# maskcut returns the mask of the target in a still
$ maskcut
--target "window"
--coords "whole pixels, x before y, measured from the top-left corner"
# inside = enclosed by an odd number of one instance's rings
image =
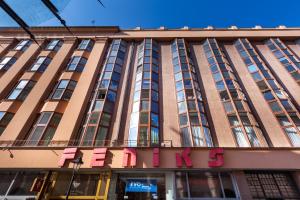
[[[252,65],[248,66],[248,69],[250,73],[252,73],[258,71],[257,67],[255,65]]]
[[[17,59],[14,57],[5,57],[1,60],[0,65],[0,70],[7,70],[15,63]]]
[[[77,56],[73,56],[68,64],[67,69],[69,71],[71,71],[82,72],[84,68],[87,61],[87,59],[83,57]]]
[[[158,127],[159,125],[159,118],[157,114],[151,113],[151,125]]]
[[[38,58],[32,66],[30,70],[31,71],[33,71],[44,72],[49,64],[50,64],[51,60],[49,57],[40,56],[42,57],[38,57]]]
[[[72,80],[60,80],[56,87],[51,96],[51,99],[56,100],[69,100],[71,97],[74,90],[76,86],[77,82]]]
[[[46,173],[40,172],[26,172],[20,171],[16,172],[1,172],[0,177],[1,177],[0,184],[1,187],[0,192],[1,197],[7,193],[7,199],[22,199],[21,195],[22,197],[23,195],[23,199],[27,199],[30,198],[27,196],[37,196],[37,192],[34,192],[30,191],[32,185],[36,177],[37,178],[44,178],[45,174]],[[28,198],[27,198],[25,197],[26,195]]]
[[[253,199],[299,199],[300,197],[299,192],[296,186],[292,177],[289,173],[283,172],[263,172],[247,171],[249,172],[245,172],[247,182]]]
[[[35,84],[35,82],[30,80],[20,80],[19,82],[14,89],[10,94],[7,99],[12,100],[25,100],[25,99],[28,95]]]
[[[270,102],[269,104],[273,112],[281,112],[282,110],[280,106],[277,102]]]
[[[46,48],[46,50],[49,50],[58,51],[62,45],[63,42],[57,39],[52,39],[54,40],[51,40],[48,44]]]
[[[99,180],[101,180],[99,174],[77,174],[73,184],[70,190],[70,196],[95,196],[96,194],[97,189]],[[64,196],[68,188],[68,184],[70,181],[72,175],[73,174],[65,172],[67,173],[59,173],[54,187],[51,194],[53,196]],[[104,178],[102,183],[106,184],[105,178]]]
[[[20,51],[24,51],[30,46],[31,42],[30,40],[21,40],[17,45],[14,50]]]
[[[230,113],[234,111],[233,106],[231,102],[225,102],[223,103],[226,113]]]
[[[232,128],[233,133],[235,137],[239,147],[249,147],[249,145],[244,135],[241,127],[234,127],[236,128]]]
[[[268,101],[275,99],[271,91],[268,91],[263,93],[265,99]]]
[[[37,146],[35,145],[47,146],[50,142],[52,139],[61,119],[62,115],[58,113],[50,112],[42,112],[40,115],[29,136],[26,143],[27,146]]]
[[[238,119],[236,115],[231,115],[233,116],[228,116],[229,120],[231,126],[238,126],[240,124]]]
[[[4,131],[8,124],[11,120],[12,119],[14,114],[6,112],[0,111],[0,137],[1,135]]]
[[[236,198],[236,194],[234,186],[233,181],[230,174],[226,172],[218,172],[198,171],[196,172],[176,172],[175,176],[176,184],[176,192],[177,198],[204,198],[206,199],[211,198],[215,198],[215,199],[219,198],[223,199],[228,198]]]
[[[82,40],[81,41],[79,45],[78,44],[78,49],[80,50],[84,50],[91,51],[93,46],[93,41],[89,39],[84,39]]]

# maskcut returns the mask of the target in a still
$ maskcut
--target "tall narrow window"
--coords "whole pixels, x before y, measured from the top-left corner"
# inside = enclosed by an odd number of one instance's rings
[[[82,40],[81,40],[78,46],[79,51],[80,50],[84,50],[91,51],[94,43],[91,39],[84,39]]]
[[[199,86],[200,85],[193,61],[190,55],[190,51],[188,47],[185,43],[184,39],[175,39],[171,46],[172,50],[173,69],[174,75],[175,84],[177,95],[177,100],[179,119],[179,123],[181,132],[182,144],[184,146],[213,146],[209,125],[204,107],[204,102],[202,98],[202,93]]]
[[[155,146],[159,145],[159,137],[160,139],[159,128],[159,63],[158,61],[159,57],[158,44],[152,39],[145,39],[138,47],[138,61],[135,80],[133,105],[132,110],[130,121],[129,138],[129,146]]]
[[[5,71],[9,69],[16,61],[17,59],[14,57],[6,56],[8,57],[5,57],[1,60],[0,65],[0,71],[5,70]]]
[[[31,42],[31,40],[21,40],[17,45],[14,50],[20,51],[24,51],[30,46]]]
[[[48,112],[42,112],[39,117],[32,129],[25,145],[30,146],[34,146],[38,145],[43,146],[47,146],[50,142],[51,141],[58,126],[62,116],[60,113]]]
[[[58,51],[62,45],[64,43],[60,40],[58,39],[54,39],[50,41],[46,47],[46,50],[54,51]]]
[[[30,71],[35,72],[35,71],[40,72],[44,72],[49,64],[50,64],[51,60],[51,58],[43,56],[38,57],[37,59],[30,69]]]
[[[120,39],[114,39],[111,44],[109,48],[107,56],[101,72],[98,79],[94,92],[90,100],[90,104],[83,127],[80,134],[80,145],[87,146],[100,146],[107,145],[106,141],[109,133],[116,100],[120,83],[121,75],[122,74],[126,50],[126,42]]]
[[[227,115],[233,134],[239,147],[247,147],[251,146],[256,147],[265,146],[267,145],[261,130],[248,104],[248,100],[242,89],[239,82],[236,77],[234,72],[225,55],[223,52],[224,51],[219,45],[215,39],[208,39],[203,43],[203,48],[205,52],[213,78],[216,84],[217,90],[218,90],[220,99],[224,106],[225,111]],[[253,72],[257,71],[255,66],[251,65],[250,68]],[[218,88],[217,84],[222,82],[224,86],[223,88]]]
[[[0,137],[1,135],[4,131],[8,124],[10,122],[14,115],[15,114],[11,113],[0,111]]]
[[[14,89],[10,94],[7,99],[12,100],[19,100],[23,101],[28,95],[35,84],[35,82],[30,80],[20,80],[19,82]]]
[[[281,85],[273,76],[265,64],[259,57],[255,50],[247,39],[243,38],[244,39],[239,39],[235,42],[235,46],[244,62],[245,62],[247,68],[270,107],[270,108],[277,119],[283,130],[293,146],[300,147],[300,130],[299,121],[300,115],[296,105],[295,106],[286,92]],[[256,79],[258,73],[261,77],[260,79]]]
[[[71,71],[82,72],[87,61],[87,59],[83,57],[77,56],[73,56],[68,64],[67,69],[69,71]]]
[[[286,45],[278,38],[274,39],[270,39],[265,42],[266,44],[281,64],[300,86],[300,63],[299,59],[286,47]]]
[[[51,95],[51,99],[54,100],[69,100],[71,97],[74,90],[76,86],[77,82],[72,80],[60,80],[58,84],[56,86],[54,90]]]

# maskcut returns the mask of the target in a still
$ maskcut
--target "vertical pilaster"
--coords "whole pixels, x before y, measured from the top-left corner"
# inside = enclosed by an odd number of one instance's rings
[[[256,46],[259,51],[261,52],[261,56],[263,56],[268,63],[271,70],[280,80],[283,84],[284,85],[287,92],[291,94],[293,99],[294,99],[299,107],[300,103],[300,87],[295,80],[291,75],[285,68],[278,60],[267,46],[262,44],[257,44]]]
[[[291,146],[288,140],[280,126],[278,122],[258,87],[248,71],[246,66],[236,49],[233,45],[225,45],[225,48],[229,56],[238,75],[241,80],[241,82],[245,88],[245,89],[262,122],[267,133],[268,133],[268,137],[270,141],[274,147],[289,147]]]
[[[63,45],[54,57],[51,62],[48,66],[45,72],[44,72],[27,97],[20,107],[18,111],[13,118],[3,133],[0,138],[2,140],[14,140],[18,139],[23,138],[25,134],[29,131],[36,116],[36,115],[40,108],[43,102],[48,96],[58,77],[58,75],[66,63],[75,43],[75,38],[66,38]]]
[[[19,76],[25,71],[28,66],[29,63],[31,63],[40,51],[40,46],[43,44],[44,40],[38,40],[38,44],[33,42],[17,60],[3,75],[0,80],[0,99],[3,99],[7,94],[12,87],[17,81]]]
[[[195,57],[197,62],[195,66],[199,68],[200,75],[199,80],[201,80],[203,85],[204,92],[207,99],[207,104],[209,109],[215,132],[216,136],[213,141],[217,140],[218,146],[223,147],[234,147],[236,146],[234,138],[231,130],[229,124],[225,111],[222,104],[212,76],[209,67],[202,45],[198,44],[191,44]]]
[[[100,68],[100,64],[103,60],[105,51],[107,44],[107,38],[96,38],[94,46],[91,52],[84,69],[78,81],[77,85],[67,106],[61,120],[59,125],[53,138],[53,141],[58,140],[70,140],[73,135],[79,131],[81,123],[83,118],[86,114],[87,105],[97,77],[99,73]]]
[[[162,113],[163,139],[167,141],[170,140],[172,141],[172,145],[176,147],[180,147],[182,143],[181,142],[181,131],[179,127],[179,123],[177,107],[176,94],[176,90],[174,76],[173,68],[172,57],[171,45],[165,43],[161,45],[161,73],[163,76],[160,88],[161,89],[160,94],[160,109]]]

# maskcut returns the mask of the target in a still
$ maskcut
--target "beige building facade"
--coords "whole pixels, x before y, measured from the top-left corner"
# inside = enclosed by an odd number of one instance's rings
[[[36,38],[32,40],[19,28],[0,28],[0,149],[0,197],[8,199],[65,199],[71,182],[69,199],[240,199],[300,199],[300,28],[250,29],[169,29],[163,28],[122,30],[117,27],[71,27],[74,37],[62,27],[38,27],[30,29]],[[81,156],[83,163],[78,171],[74,169],[73,160]],[[75,175],[71,181],[73,171]]]

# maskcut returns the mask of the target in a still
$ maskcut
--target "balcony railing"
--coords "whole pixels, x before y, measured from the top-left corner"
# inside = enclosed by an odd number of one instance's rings
[[[173,147],[172,144],[172,140],[168,140],[160,141],[160,143],[153,143],[153,141],[147,141],[127,140],[101,140],[85,141],[83,142],[79,140],[62,140],[57,141],[41,140],[37,141],[33,140],[8,140],[2,141],[0,139],[0,147],[54,147]]]

